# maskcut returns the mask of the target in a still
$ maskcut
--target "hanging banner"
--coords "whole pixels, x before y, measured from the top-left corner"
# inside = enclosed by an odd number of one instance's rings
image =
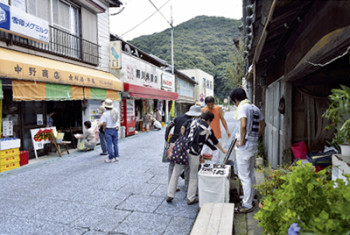
[[[113,69],[120,69],[121,67],[121,41],[113,41],[111,42],[110,43],[110,68]]]
[[[0,30],[18,35],[27,38],[37,41],[45,43],[49,43],[49,23],[43,19],[39,18],[27,13],[21,9],[16,7],[12,7],[5,4],[0,3]]]

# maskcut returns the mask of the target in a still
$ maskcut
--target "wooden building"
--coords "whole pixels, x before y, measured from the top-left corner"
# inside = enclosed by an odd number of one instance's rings
[[[328,140],[332,138],[332,134],[324,131],[327,121],[321,117],[328,105],[327,98],[332,88],[337,88],[341,84],[350,86],[350,19],[349,15],[350,9],[349,1],[287,0],[243,0],[243,31],[245,46],[244,56],[248,86],[254,103],[264,111],[267,127],[265,132],[264,145],[268,162],[274,167],[291,161],[292,157],[288,150],[293,143],[305,140],[309,151],[323,150],[324,146]]]

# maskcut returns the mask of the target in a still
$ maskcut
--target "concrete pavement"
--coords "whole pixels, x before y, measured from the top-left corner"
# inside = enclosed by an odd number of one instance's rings
[[[179,181],[181,191],[177,193],[172,203],[165,203],[167,188],[167,164],[161,162],[164,140],[164,128],[160,131],[153,131],[124,139],[119,141],[120,161],[115,163],[104,163],[105,156],[100,156],[100,147],[91,152],[75,152],[62,158],[55,158],[47,161],[29,165],[8,172],[0,173],[0,234],[168,234],[189,234],[198,212],[198,205],[187,206],[183,179]],[[235,227],[240,226],[248,231],[248,227],[256,230],[256,222],[249,215],[235,215]],[[231,131],[233,128],[232,113],[227,113],[226,118]]]
[[[120,141],[120,161],[116,163],[104,163],[105,156],[100,156],[99,146],[95,151],[82,153],[78,152],[48,161],[30,165],[14,170],[0,174],[0,234],[188,234],[197,215],[198,205],[187,206],[186,202],[182,180],[180,181],[181,191],[177,193],[173,203],[169,204],[165,202],[167,187],[167,164],[161,163],[161,156],[163,148],[164,129],[160,131],[153,131]]]

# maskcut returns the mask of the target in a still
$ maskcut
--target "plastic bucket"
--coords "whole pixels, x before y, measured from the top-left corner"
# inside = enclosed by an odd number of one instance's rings
[[[307,149],[306,145],[304,141],[300,142],[299,142],[292,145],[291,148],[295,159],[306,159],[307,153]]]

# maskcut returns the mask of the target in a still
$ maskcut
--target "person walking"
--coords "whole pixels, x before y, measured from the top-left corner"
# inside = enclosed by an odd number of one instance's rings
[[[243,192],[243,198],[242,205],[235,208],[235,213],[248,213],[254,211],[253,202],[253,198],[256,190],[252,187],[256,182],[254,169],[255,155],[258,151],[257,147],[259,138],[263,133],[266,125],[261,111],[247,99],[246,92],[241,88],[235,88],[229,96],[237,108],[235,115],[240,122],[239,133],[237,134],[236,153],[237,168],[238,170],[238,176],[242,184]]]
[[[230,132],[229,132],[226,120],[225,120],[223,112],[220,106],[215,105],[214,102],[215,101],[213,96],[209,96],[205,98],[205,102],[206,106],[202,108],[202,112],[209,111],[213,113],[214,114],[214,118],[210,125],[210,126],[213,131],[216,138],[220,141],[222,137],[221,133],[220,120],[227,133],[228,138],[230,138]],[[212,163],[217,164],[219,163],[219,154],[220,154],[218,150],[214,151],[213,150],[213,154]],[[210,148],[206,145],[203,148],[203,153],[211,152]]]
[[[201,113],[201,109],[200,106],[192,105],[189,110],[188,112],[187,112],[183,115],[176,117],[167,127],[165,133],[165,141],[167,141],[168,142],[170,130],[174,127],[173,135],[172,136],[169,141],[170,147],[171,149],[173,147],[176,140],[180,137],[181,133],[181,128],[188,120],[192,120],[192,118],[196,118],[200,117]],[[168,168],[168,184],[169,184],[173,171],[175,164],[174,162],[170,162]],[[185,172],[184,176],[185,180],[185,185],[186,189],[188,187],[189,175],[189,168],[187,165],[184,170]],[[163,159],[163,162],[169,162],[165,159]]]
[[[108,155],[107,149],[107,145],[104,131],[103,127],[103,123],[101,119],[99,121],[99,135],[100,143],[102,151],[103,152],[99,154],[101,155]],[[101,106],[97,108],[98,112],[102,115],[105,111],[106,109],[102,106]]]
[[[190,170],[190,177],[188,189],[187,194],[187,204],[190,205],[198,203],[198,198],[196,198],[197,189],[198,183],[198,171],[200,154],[202,150],[204,144],[208,145],[214,148],[217,146],[224,154],[226,151],[221,145],[210,128],[209,125],[214,118],[214,114],[209,111],[205,111],[207,112],[202,113],[199,119],[192,121],[188,138],[188,142],[189,156],[188,158]],[[168,194],[166,200],[169,203],[174,199],[178,179],[184,166],[176,163],[172,174],[168,188]],[[216,146],[211,146],[213,145],[207,140],[209,140]]]
[[[105,161],[107,163],[116,162],[114,161],[119,161],[118,142],[118,136],[117,123],[119,119],[119,115],[118,111],[114,108],[113,107],[113,101],[110,99],[106,99],[103,103],[103,107],[107,110],[102,114],[101,119],[102,124],[103,122],[103,128],[107,145],[108,157]]]

